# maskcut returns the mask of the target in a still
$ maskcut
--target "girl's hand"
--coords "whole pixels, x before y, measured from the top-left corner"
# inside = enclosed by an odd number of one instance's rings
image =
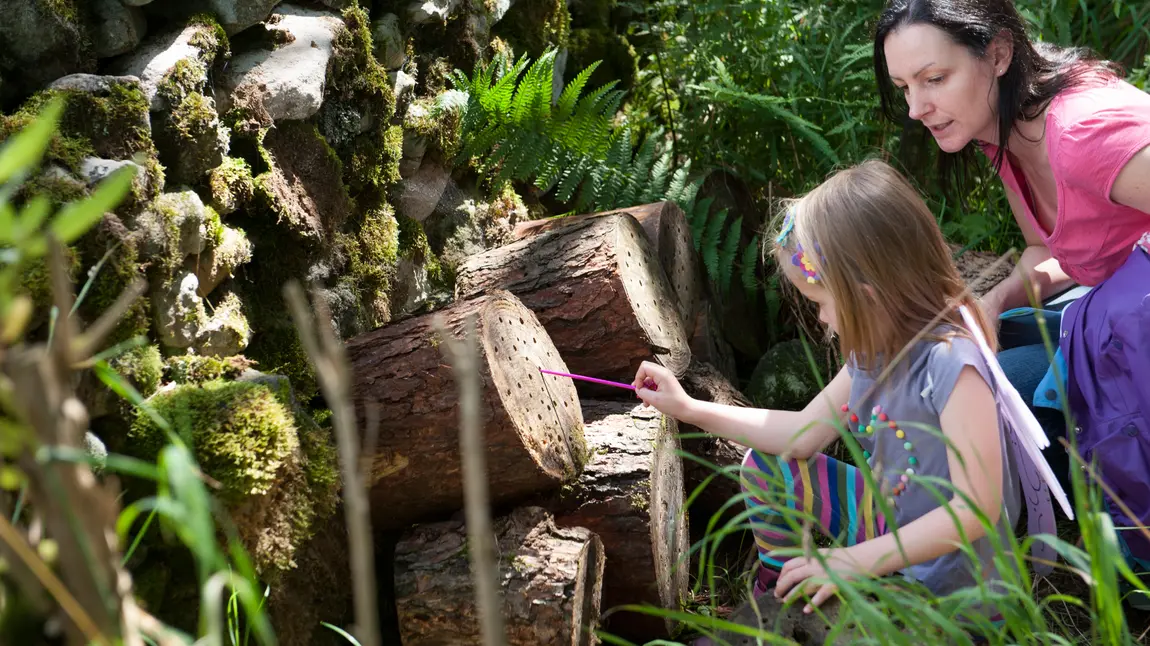
[[[857,578],[869,575],[867,569],[854,557],[849,548],[832,548],[818,550],[825,562],[825,567],[818,559],[801,557],[793,558],[785,563],[776,584],[775,596],[789,601],[793,598],[815,589],[814,595],[802,611],[808,614],[836,593],[838,586],[829,581],[829,571],[833,571],[839,578]],[[811,578],[825,579],[825,581],[815,581]]]
[[[671,371],[660,365],[644,361],[640,367],[633,382],[636,389],[636,395],[647,405],[652,406],[664,414],[676,419],[682,419],[692,400],[685,392]]]

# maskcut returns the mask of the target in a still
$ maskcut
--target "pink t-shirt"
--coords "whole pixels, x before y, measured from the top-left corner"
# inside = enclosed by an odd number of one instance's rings
[[[1150,214],[1114,202],[1110,197],[1112,186],[1119,173],[1135,153],[1150,145],[1150,95],[1119,79],[1094,82],[1062,92],[1049,105],[1046,117],[1045,141],[1057,189],[1057,209],[1055,231],[1047,232],[1035,216],[1023,174],[1011,165],[1008,157],[1004,157],[1000,172],[1001,180],[1021,197],[1024,213],[1065,272],[1078,284],[1092,286],[1104,281],[1126,261],[1134,245],[1150,228]],[[983,143],[982,150],[993,160],[997,146]]]

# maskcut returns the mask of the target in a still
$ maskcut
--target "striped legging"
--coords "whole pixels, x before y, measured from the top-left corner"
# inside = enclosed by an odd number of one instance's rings
[[[751,523],[761,562],[768,568],[778,571],[790,557],[768,556],[770,551],[800,545],[801,536],[791,525],[801,529],[803,522],[799,515],[810,517],[822,533],[847,545],[853,545],[886,533],[886,522],[874,503],[872,492],[859,469],[851,465],[820,454],[806,460],[793,459],[787,460],[751,449],[747,452],[742,463],[741,476],[742,489],[747,495],[746,504],[754,513]]]

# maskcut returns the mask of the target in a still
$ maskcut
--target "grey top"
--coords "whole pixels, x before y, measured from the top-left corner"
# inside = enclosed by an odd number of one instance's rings
[[[869,456],[868,462],[872,469],[881,468],[874,477],[896,512],[897,526],[903,527],[938,506],[937,494],[949,500],[954,496],[952,490],[935,484],[936,494],[928,483],[916,482],[908,472],[950,480],[947,446],[942,436],[940,418],[961,371],[967,365],[974,367],[993,390],[993,377],[977,345],[968,337],[952,336],[947,342],[920,340],[870,397],[863,401],[882,369],[862,370],[852,361],[849,367],[852,383],[849,408],[859,419],[848,426]],[[970,558],[960,550],[903,570],[903,575],[920,582],[939,597],[974,585],[981,581],[989,582],[1001,580],[993,561],[994,550],[988,538],[983,537],[973,544],[982,564],[983,576],[976,578]],[[1011,531],[1018,518],[1021,500],[1018,475],[1005,433],[1010,432],[999,417],[999,431],[1003,460],[1003,492],[1004,512],[1000,518],[998,530],[1002,536]],[[896,525],[887,518],[888,531]],[[990,615],[993,609],[983,608]]]

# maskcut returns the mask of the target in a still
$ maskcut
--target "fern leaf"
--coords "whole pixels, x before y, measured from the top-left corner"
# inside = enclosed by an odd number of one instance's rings
[[[566,171],[559,184],[557,191],[556,198],[561,202],[566,203],[570,201],[576,189],[584,179],[589,164],[588,157],[584,156],[579,159]]]
[[[724,224],[729,212],[724,208],[709,219],[703,235],[701,252],[708,276],[713,283],[718,284],[719,280],[719,249]]]
[[[726,237],[722,241],[718,260],[719,290],[724,294],[729,292],[732,277],[738,253],[738,248],[742,231],[742,219],[740,215],[732,224],[727,231]]]
[[[755,235],[746,248],[744,248],[742,255],[740,276],[742,285],[749,300],[754,301],[756,292],[758,287],[758,276],[757,271],[760,251],[759,248],[759,236]]]
[[[606,209],[630,205],[618,205],[617,203],[624,176],[630,170],[631,162],[630,127],[624,126],[616,135],[615,143],[610,150],[605,165],[606,171],[604,181],[600,188],[596,206]]]
[[[683,210],[688,211],[693,207],[697,194],[703,183],[705,177],[700,177],[686,186],[681,195],[677,203]]]
[[[581,212],[588,212],[595,203],[599,189],[603,182],[606,171],[606,167],[600,163],[595,165],[588,176],[582,184],[575,206],[576,211]]]
[[[640,200],[640,203],[650,203],[656,201],[665,194],[665,189],[667,185],[667,176],[670,171],[672,163],[671,151],[665,151],[656,163],[650,175],[650,180]]]
[[[687,181],[690,165],[689,161],[673,173],[671,182],[666,191],[665,199],[678,203],[683,192],[687,184]]]
[[[640,193],[640,189],[647,184],[657,145],[655,135],[647,135],[634,158],[633,162],[624,179],[622,189],[618,199],[618,204],[622,207],[632,206],[640,203],[636,199]]]
[[[562,121],[571,117],[575,110],[578,99],[590,77],[602,62],[596,61],[583,70],[566,86],[561,94],[556,107],[555,117],[557,121]]]
[[[710,208],[715,199],[714,197],[707,197],[697,203],[693,209],[687,212],[691,234],[695,250],[700,252],[702,243],[704,230],[710,215]]]

